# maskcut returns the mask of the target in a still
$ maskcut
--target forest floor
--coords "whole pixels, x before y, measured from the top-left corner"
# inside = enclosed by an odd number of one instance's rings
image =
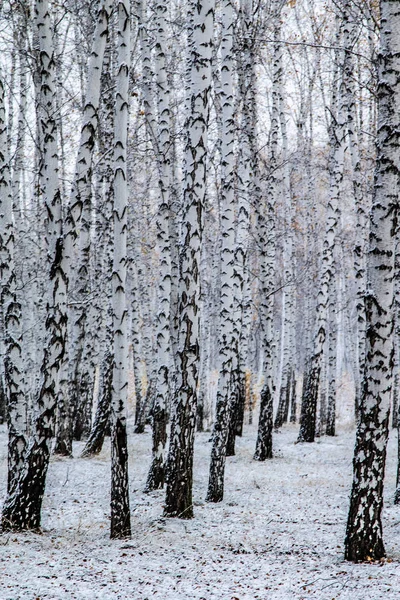
[[[400,508],[393,505],[397,439],[394,431],[391,436],[385,489],[384,532],[388,560],[379,564],[350,564],[343,561],[343,547],[350,486],[354,431],[340,430],[335,439],[323,437],[313,444],[296,445],[297,426],[288,425],[274,437],[274,459],[264,463],[252,461],[255,436],[255,427],[246,427],[244,437],[237,441],[237,455],[227,460],[225,500],[217,505],[205,503],[210,447],[210,433],[199,434],[196,440],[194,479],[195,518],[188,521],[162,518],[163,492],[143,494],[150,457],[151,433],[129,436],[132,526],[132,539],[127,541],[110,541],[108,535],[110,460],[108,443],[97,459],[78,459],[82,443],[75,444],[73,459],[52,459],[49,470],[46,493],[43,504],[43,534],[9,534],[0,536],[0,600],[132,599],[193,600],[284,600],[314,598],[321,600],[358,600],[399,599],[400,592]],[[4,499],[6,479],[6,428],[0,426],[0,502]]]

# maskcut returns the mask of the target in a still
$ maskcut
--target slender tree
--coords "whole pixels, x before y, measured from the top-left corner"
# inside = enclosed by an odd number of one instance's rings
[[[179,327],[177,357],[177,382],[175,396],[172,403],[172,415],[169,454],[168,459],[165,516],[193,517],[192,491],[193,477],[193,458],[197,400],[197,391],[199,368],[199,276],[203,221],[203,213],[206,185],[207,138],[210,90],[211,86],[211,63],[214,16],[214,0],[204,0],[195,2],[191,0],[189,4],[189,95],[188,102],[189,112],[186,125],[186,146],[184,172],[184,190],[179,263],[179,284],[178,313]]]
[[[166,64],[167,44],[167,5],[163,2],[156,2],[156,18],[157,38],[155,52],[155,65],[158,94],[157,102],[158,106],[158,157],[160,200],[160,205],[157,216],[157,234],[160,252],[160,268],[159,305],[157,320],[157,370],[155,395],[152,411],[153,438],[152,461],[146,485],[148,491],[163,487],[165,479],[165,448],[167,437],[168,408],[170,403],[171,375],[171,346],[170,331],[171,309],[171,251],[170,220],[171,216],[170,197],[170,120],[169,91]]]
[[[91,191],[92,167],[98,121],[102,67],[107,42],[108,28],[112,5],[111,0],[100,0],[100,3],[88,69],[88,75],[82,121],[81,133],[69,206],[66,221],[65,251],[63,259],[65,272],[69,274],[69,279],[73,278],[73,266],[75,262],[75,249],[79,235],[79,243],[80,247],[76,289],[72,295],[71,321],[69,350],[69,386],[61,386],[58,408],[58,424],[54,449],[55,453],[68,456],[72,454],[72,435],[73,431],[72,414],[72,400],[76,403],[82,402],[81,388],[79,389],[80,374],[88,368],[88,364],[82,366],[87,308],[85,304],[88,296],[90,280],[88,273],[90,250]],[[62,380],[67,381],[67,373]],[[68,368],[66,363],[63,368]]]
[[[234,176],[235,158],[234,150],[235,134],[234,122],[233,47],[234,10],[231,0],[224,0],[221,7],[222,16],[221,63],[221,88],[220,97],[222,109],[221,168],[221,233],[222,241],[220,261],[221,293],[219,344],[220,363],[214,427],[207,498],[208,502],[218,502],[223,500],[225,459],[232,400],[235,398],[233,371],[235,364],[235,351],[234,312],[234,278],[235,216]]]
[[[22,351],[21,305],[17,297],[14,253],[14,232],[12,190],[10,178],[10,162],[7,153],[7,132],[4,97],[4,80],[0,69],[0,282],[0,298],[3,318],[5,357],[4,363],[5,385],[5,391],[7,399],[8,433],[8,493],[11,493],[23,467],[27,441],[27,405],[25,391],[24,371]]]
[[[259,421],[254,459],[261,461],[272,458],[272,437],[274,382],[273,361],[273,302],[275,247],[275,216],[276,204],[279,192],[278,167],[278,143],[280,111],[279,106],[279,90],[281,73],[280,18],[278,14],[274,30],[273,79],[271,118],[270,167],[269,182],[267,195],[266,210],[259,202],[257,206],[257,220],[260,248],[260,258],[261,308],[264,358],[263,371],[265,379],[261,393]]]
[[[122,538],[129,537],[131,532],[129,498],[128,457],[126,422],[126,407],[128,395],[128,342],[127,338],[128,316],[126,298],[127,237],[127,202],[128,194],[126,161],[128,136],[130,37],[130,6],[128,0],[120,0],[118,4],[117,49],[118,54],[117,63],[114,142],[114,243],[112,289],[113,313],[113,331],[114,361],[112,381],[111,412],[111,538]]]
[[[322,255],[320,280],[317,299],[316,318],[311,357],[304,376],[305,380],[303,387],[300,422],[300,426],[298,442],[313,442],[315,437],[317,406],[321,369],[327,333],[328,312],[330,297],[333,291],[334,269],[334,252],[339,214],[339,202],[343,177],[345,143],[346,103],[343,82],[343,78],[338,79],[339,64],[339,56],[336,56],[336,66],[333,80],[331,110],[331,120],[329,129],[330,141],[329,173],[330,179],[329,199],[326,214],[326,227]],[[340,24],[338,23],[336,40],[340,39]]]
[[[33,436],[28,448],[23,468],[11,494],[7,495],[3,509],[1,525],[4,530],[39,529],[41,520],[41,508],[50,453],[50,441],[53,431],[56,406],[65,351],[67,316],[67,277],[62,265],[63,249],[64,243],[62,221],[62,205],[59,187],[58,170],[57,127],[55,116],[55,65],[50,12],[47,0],[37,0],[35,7],[35,20],[39,38],[40,78],[40,111],[41,119],[38,125],[41,129],[42,153],[39,178],[47,213],[46,226],[47,244],[50,267],[48,285],[46,327],[47,338],[41,370],[42,378],[37,404],[37,415],[34,425]]]
[[[367,258],[367,269],[366,322],[367,330],[365,371],[353,463],[353,478],[345,544],[345,559],[351,561],[380,560],[385,554],[382,532],[381,514],[383,505],[383,488],[388,432],[393,363],[393,279],[395,250],[394,239],[397,222],[397,200],[399,192],[400,158],[399,152],[400,110],[400,3],[380,0],[380,46],[377,60],[378,76],[377,93],[378,131],[376,143],[377,149],[373,200],[370,221],[369,252]]]

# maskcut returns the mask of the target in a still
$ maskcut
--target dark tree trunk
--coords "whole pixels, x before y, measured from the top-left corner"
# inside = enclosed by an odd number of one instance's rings
[[[291,386],[291,369],[289,369],[287,375],[285,385],[282,385],[280,389],[280,395],[277,413],[275,418],[274,427],[276,430],[281,428],[283,424],[287,422],[288,418],[289,408],[290,404]]]
[[[136,392],[135,416],[135,424],[134,433],[144,433],[145,427],[145,423],[142,419],[143,409],[144,398],[142,398],[141,391],[138,391],[137,388],[139,386],[135,386]]]
[[[237,390],[237,395],[232,400],[229,405],[228,410],[229,412],[227,422],[227,436],[225,439],[225,456],[235,456],[236,431],[237,419],[238,400],[240,394],[241,388],[239,383]]]
[[[315,366],[311,361],[310,370],[305,375],[305,383],[303,386],[303,393],[301,409],[300,424],[300,430],[297,442],[314,442],[316,429],[317,405],[317,399],[320,375],[320,369],[319,362],[317,359]]]
[[[319,438],[325,434],[326,426],[326,408],[327,404],[326,399],[326,388],[320,389],[319,394],[319,404],[317,404],[317,408],[318,416],[316,426],[316,430],[315,437]]]
[[[113,356],[111,352],[107,351],[102,362],[100,382],[100,390],[98,403],[92,429],[81,456],[83,458],[90,457],[100,453],[102,449],[105,437],[108,433],[110,416],[110,408],[112,389]]]
[[[392,428],[398,428],[398,422],[399,414],[398,416],[399,408],[399,387],[400,381],[399,370],[398,372],[399,367],[397,365],[393,385],[393,389],[392,412]]]
[[[286,399],[285,406],[283,414],[283,423],[287,423],[288,422],[290,403],[291,399],[292,383],[293,370],[291,369],[290,369],[288,374],[286,390]]]
[[[149,407],[152,406],[152,402],[154,391],[154,381],[150,379],[148,386],[145,397],[141,397],[140,403],[136,402],[135,424],[134,433],[139,434],[144,433],[145,429],[145,426],[148,421],[149,415]]]
[[[35,439],[34,444],[30,447],[25,461],[24,471],[13,492],[8,498],[3,507],[1,522],[1,531],[13,531],[32,530],[36,531],[40,529],[41,521],[41,509],[45,486],[45,482],[50,454],[49,447],[50,441],[46,436],[39,444]]]
[[[295,372],[293,369],[292,382],[291,404],[290,411],[290,423],[296,423],[297,404],[296,391],[296,381]]]
[[[383,505],[383,483],[384,467],[386,459],[386,448],[387,434],[381,440],[380,429],[386,430],[388,434],[388,425],[389,413],[384,422],[370,421],[366,425],[362,414],[358,429],[353,462],[353,468],[354,472],[345,542],[345,559],[353,562],[374,561],[386,556],[383,542],[381,516]]]
[[[355,383],[355,394],[354,409],[354,413],[355,423],[358,424],[360,415],[361,394],[361,386],[357,380]]]
[[[261,395],[260,412],[256,448],[253,460],[264,461],[273,457],[272,446],[273,413],[273,399],[271,391],[268,386],[264,386]]]
[[[327,409],[326,436],[335,436],[336,420],[336,399],[334,395],[330,395]]]
[[[243,429],[244,411],[246,396],[246,385],[242,370],[238,369],[237,373],[232,377],[233,385],[232,383],[233,389],[236,389],[236,396],[231,400],[229,411],[230,415],[228,425],[228,436],[226,442],[226,456],[234,456],[235,452],[236,436],[241,436]]]
[[[85,369],[82,374],[78,389],[79,391],[79,395],[74,404],[75,408],[75,412],[73,420],[73,437],[75,441],[80,441],[89,437],[91,430],[92,411],[93,401],[93,390],[94,384],[93,377]]]
[[[187,519],[193,518],[192,490],[193,482],[193,460],[194,438],[196,415],[196,403],[189,397],[185,407],[176,407],[175,421],[172,419],[171,428],[171,436],[170,445],[166,469],[166,477],[167,489],[164,512],[165,516]]]
[[[204,392],[200,392],[199,398],[198,400],[197,409],[196,426],[197,432],[203,432],[204,430]]]
[[[168,416],[165,408],[156,405],[153,409],[152,414],[153,435],[152,436],[152,460],[146,484],[145,492],[149,492],[154,490],[163,488],[165,481],[165,459],[164,461],[165,448],[167,440],[167,430]]]
[[[230,457],[231,456],[235,456],[235,446],[236,442],[235,425],[233,420],[233,424],[231,421],[228,428],[228,435],[226,445],[226,456]]]
[[[111,487],[111,520],[110,537],[113,539],[121,539],[130,537],[131,533],[130,519],[129,496],[128,465],[127,464],[128,458],[126,425],[122,420],[117,419],[111,433],[111,464],[112,462],[111,475],[112,480]]]
[[[56,416],[56,435],[53,449],[53,453],[60,456],[68,457],[72,457],[72,420],[70,399],[66,398],[60,393],[58,398]]]
[[[227,452],[232,448],[228,448],[229,444],[229,437],[233,438],[233,451],[233,455],[234,453],[235,428],[231,421],[234,414],[232,405],[236,403],[218,394],[216,409],[216,415],[213,434],[213,440],[210,465],[208,489],[206,499],[207,502],[220,502],[223,500],[224,488],[224,480],[226,456],[232,456]]]
[[[249,395],[248,414],[248,424],[251,425],[253,424],[253,415],[255,403],[255,398],[252,390],[251,389]]]
[[[235,436],[241,437],[243,433],[244,416],[246,400],[246,384],[242,381],[239,386],[236,410],[235,427]]]

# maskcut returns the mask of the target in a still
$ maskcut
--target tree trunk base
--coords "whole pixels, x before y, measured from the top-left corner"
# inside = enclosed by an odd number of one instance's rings
[[[40,532],[41,520],[41,509],[45,486],[45,481],[49,462],[50,454],[48,445],[48,441],[45,437],[39,444],[36,440],[29,450],[26,457],[24,468],[12,494],[7,497],[3,508],[0,527],[0,531],[22,531],[27,530]]]

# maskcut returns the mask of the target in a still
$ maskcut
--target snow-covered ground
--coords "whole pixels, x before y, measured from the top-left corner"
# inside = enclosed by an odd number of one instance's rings
[[[225,501],[217,505],[204,503],[207,484],[210,433],[199,434],[196,443],[194,490],[195,518],[189,521],[162,518],[163,492],[143,494],[150,457],[150,434],[130,435],[130,479],[131,483],[132,539],[128,541],[110,541],[108,537],[109,489],[109,444],[97,459],[53,459],[50,466],[43,508],[43,534],[0,535],[0,600],[71,599],[121,599],[206,600],[307,599],[392,600],[400,598],[400,509],[392,504],[395,482],[396,434],[391,435],[385,492],[384,531],[388,560],[381,564],[349,564],[343,561],[343,542],[348,505],[354,432],[342,430],[335,439],[323,438],[315,444],[296,445],[297,426],[286,426],[282,432],[275,435],[275,459],[264,463],[252,461],[256,429],[247,427],[243,438],[238,440],[236,456],[227,460]],[[4,498],[6,475],[6,428],[1,425],[0,448],[0,500]],[[75,445],[75,455],[79,456],[80,444]]]

